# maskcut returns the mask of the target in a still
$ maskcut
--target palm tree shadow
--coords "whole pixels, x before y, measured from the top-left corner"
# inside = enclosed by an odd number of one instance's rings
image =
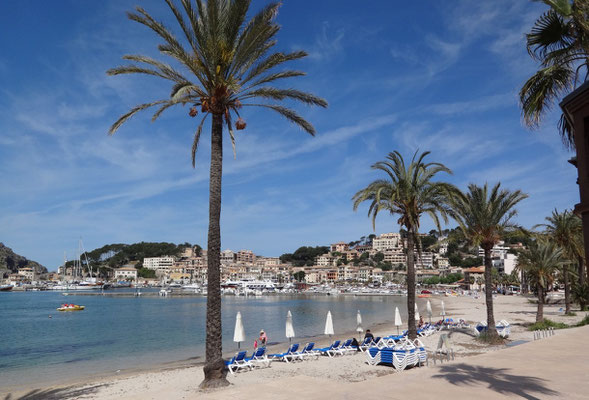
[[[76,398],[86,395],[96,393],[99,388],[109,386],[106,384],[96,385],[77,389],[73,386],[50,389],[35,389],[19,397],[13,397],[11,393],[4,397],[4,400],[54,400]]]
[[[440,367],[441,373],[433,376],[433,378],[444,379],[454,385],[462,385],[467,386],[476,383],[487,383],[489,389],[494,391],[502,395],[516,395],[526,399],[539,399],[534,395],[551,396],[558,396],[559,393],[549,388],[545,384],[546,380],[537,377],[509,374],[510,369],[502,369],[476,366],[460,363],[461,364],[448,365]]]

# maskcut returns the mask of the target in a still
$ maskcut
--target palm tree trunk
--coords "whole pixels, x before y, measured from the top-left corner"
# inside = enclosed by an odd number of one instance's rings
[[[417,332],[415,320],[415,279],[414,256],[414,239],[413,234],[408,228],[407,239],[407,295],[408,317],[408,337],[413,340],[417,337]]]
[[[498,334],[496,328],[494,317],[493,305],[492,290],[492,268],[491,247],[486,246],[484,249],[484,257],[485,269],[484,273],[485,279],[485,293],[487,312],[487,318],[488,334],[489,338],[498,338]]]
[[[221,296],[220,287],[220,249],[221,245],[220,228],[221,200],[222,168],[223,149],[222,144],[222,115],[213,114],[211,133],[211,154],[210,177],[209,208],[208,248],[207,257],[207,265],[208,285],[206,325],[206,362],[203,369],[205,377],[200,387],[204,389],[230,385],[226,378],[226,371],[222,356]]]
[[[565,314],[569,314],[571,310],[570,291],[570,284],[569,280],[568,267],[567,265],[563,265],[563,275],[565,290]]]
[[[543,320],[543,314],[544,296],[543,287],[540,285],[537,286],[538,298],[538,305],[537,310],[536,323],[544,321]]]
[[[589,270],[586,278],[585,273],[585,267],[583,257],[579,256],[578,259],[578,281],[579,285],[580,285],[584,284],[585,280],[589,283]]]

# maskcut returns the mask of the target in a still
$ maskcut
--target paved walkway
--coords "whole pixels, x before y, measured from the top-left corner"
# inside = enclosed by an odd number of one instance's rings
[[[253,398],[257,400],[272,399],[324,400],[347,399],[473,399],[477,400],[490,399],[496,400],[505,397],[531,399],[559,398],[566,399],[589,399],[589,326],[557,331],[555,336],[509,348],[438,365],[412,370],[355,383],[342,383],[305,376],[279,379],[262,384],[241,386],[206,395],[206,399]]]

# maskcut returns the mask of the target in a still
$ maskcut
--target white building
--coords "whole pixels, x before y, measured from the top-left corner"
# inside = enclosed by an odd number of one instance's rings
[[[138,272],[136,268],[132,266],[124,266],[115,270],[115,279],[118,280],[130,280],[134,281],[137,280],[137,274]]]
[[[501,258],[505,256],[510,248],[506,246],[505,246],[503,241],[500,241],[499,243],[494,246],[491,250],[491,257],[494,258]],[[478,252],[478,256],[480,257],[484,257],[484,251],[483,249],[479,247]]]
[[[386,250],[393,250],[397,249],[402,248],[402,241],[400,233],[386,233],[380,235],[373,239],[372,244],[372,248],[376,251],[383,252]]]
[[[509,253],[505,253],[503,257],[493,259],[493,266],[497,268],[499,272],[504,274],[509,275],[513,272],[517,264],[517,255]]]
[[[152,257],[143,259],[143,268],[168,272],[174,265],[174,257],[168,256],[161,257]]]

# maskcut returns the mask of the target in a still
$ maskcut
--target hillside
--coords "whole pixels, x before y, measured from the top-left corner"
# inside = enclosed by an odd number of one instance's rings
[[[5,268],[13,272],[17,272],[18,268],[29,267],[37,267],[39,271],[43,273],[47,272],[46,268],[40,264],[34,261],[28,260],[27,258],[17,254],[13,252],[11,248],[7,247],[2,243],[0,243],[0,270]]]

